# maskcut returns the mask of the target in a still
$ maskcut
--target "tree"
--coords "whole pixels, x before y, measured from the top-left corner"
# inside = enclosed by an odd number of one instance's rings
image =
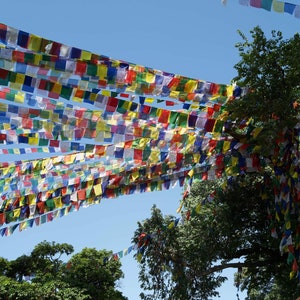
[[[242,171],[234,177],[224,176],[215,181],[194,183],[189,197],[185,198],[180,221],[172,216],[163,216],[157,207],[153,207],[151,217],[139,224],[133,239],[139,246],[139,251],[136,256],[140,263],[139,279],[145,292],[141,294],[141,299],[208,299],[217,294],[216,289],[226,280],[219,272],[229,267],[238,270],[236,277],[236,285],[248,291],[248,299],[294,299],[300,295],[298,281],[298,267],[300,238],[299,215],[299,192],[298,111],[300,73],[300,37],[297,33],[291,40],[283,40],[281,32],[272,32],[271,38],[267,39],[260,28],[256,27],[251,32],[253,41],[249,42],[245,35],[241,34],[243,41],[237,45],[242,59],[235,67],[239,73],[235,79],[238,85],[235,91],[234,98],[225,105],[224,113],[220,116],[225,123],[223,137],[247,145],[246,151],[231,150],[222,156],[234,156],[240,159],[248,155],[254,156],[262,163],[256,172],[246,173]],[[216,148],[210,155],[220,154]],[[147,290],[153,293],[146,294]]]
[[[26,299],[33,300],[42,299],[59,300],[76,299],[80,300],[91,299],[113,299],[117,300],[126,299],[119,291],[115,289],[116,281],[120,279],[123,275],[120,269],[120,262],[110,259],[112,253],[104,250],[89,249],[87,248],[76,254],[66,263],[61,259],[73,253],[73,246],[65,243],[59,244],[54,242],[50,243],[45,241],[38,244],[29,255],[23,255],[14,260],[10,261],[0,257],[1,272],[0,293],[0,299]]]
[[[84,248],[80,253],[76,254],[69,260],[65,273],[65,280],[71,285],[69,286],[79,287],[84,290],[87,290],[92,299],[105,299],[118,300],[127,299],[119,291],[115,289],[115,283],[124,276],[120,268],[121,266],[120,261],[112,258],[112,253],[103,249],[99,251],[93,248]]]
[[[219,273],[227,268],[244,269],[245,276],[240,281],[241,288],[253,292],[254,288],[261,287],[266,296],[272,289],[274,285],[268,285],[280,276],[288,282],[289,294],[292,298],[291,289],[296,290],[297,281],[288,281],[290,268],[287,264],[287,255],[282,256],[278,250],[278,240],[271,237],[270,232],[271,220],[267,219],[269,207],[269,197],[273,195],[271,190],[265,191],[263,199],[256,194],[265,184],[263,178],[253,175],[245,175],[235,179],[229,189],[224,190],[220,187],[225,183],[221,180],[213,183],[209,182],[199,182],[193,186],[190,196],[186,199],[185,208],[182,213],[181,221],[175,226],[177,218],[170,216],[163,217],[159,209],[153,207],[151,217],[140,224],[135,234],[135,242],[140,244],[140,248],[143,253],[140,259],[140,269],[139,278],[143,289],[152,291],[152,295],[143,294],[141,299],[207,299],[218,294],[216,290],[226,279]],[[208,201],[212,193],[214,194],[213,200]],[[286,297],[283,299],[295,299]]]
[[[236,137],[236,134],[245,133],[243,137],[246,141],[256,146],[258,151],[265,156],[274,155],[274,151],[278,146],[278,142],[283,140],[285,132],[294,131],[298,121],[299,110],[300,54],[298,50],[300,45],[300,35],[296,34],[292,39],[284,40],[281,32],[272,31],[272,36],[269,40],[258,26],[251,31],[253,41],[251,43],[245,35],[240,32],[243,41],[236,45],[239,51],[241,59],[235,66],[238,73],[234,80],[239,86],[235,93],[240,93],[243,87],[243,95],[238,94],[238,100],[230,101],[226,104],[226,110],[228,117],[226,126],[229,133]],[[256,127],[261,130],[253,131]],[[269,148],[265,147],[267,142]]]
[[[8,276],[20,282],[23,281],[24,277],[31,277],[32,282],[37,282],[39,283],[48,281],[57,278],[57,275],[61,272],[64,265],[63,261],[61,259],[62,255],[70,255],[74,251],[73,246],[65,243],[59,244],[54,242],[50,243],[45,241],[38,244],[33,250],[29,256],[23,255],[14,260],[10,262],[9,267]]]
[[[264,160],[271,172],[269,181],[273,188],[275,201],[275,206],[271,213],[277,224],[277,230],[281,238],[280,244],[281,252],[288,253],[288,262],[292,264],[291,277],[298,276],[299,246],[299,162],[299,129],[300,55],[298,50],[300,45],[300,34],[295,34],[290,40],[284,40],[281,33],[273,31],[269,40],[258,26],[251,31],[253,41],[249,42],[245,35],[241,34],[243,42],[237,44],[242,60],[235,66],[239,75],[235,78],[240,86],[245,87],[250,91],[237,100],[233,101],[227,105],[229,133],[241,133],[242,124],[248,123],[244,131],[244,139]],[[274,287],[284,292],[289,286],[283,278],[278,279],[278,275]]]

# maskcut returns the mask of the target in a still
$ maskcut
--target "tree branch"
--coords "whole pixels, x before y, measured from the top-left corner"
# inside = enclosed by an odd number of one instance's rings
[[[247,267],[260,266],[264,266],[270,263],[272,261],[270,260],[263,260],[265,261],[246,262],[241,262],[229,263],[218,265],[216,265],[199,274],[201,276],[206,276],[215,272],[219,272],[226,269],[231,268],[240,268]]]
[[[271,249],[272,248],[263,247],[262,245],[253,243],[251,248],[243,248],[238,250],[233,253],[233,255],[225,257],[226,259],[230,260],[234,259],[238,259],[242,257],[242,256],[246,256],[250,255],[254,253],[262,253],[262,251],[265,255],[267,254],[269,258],[267,261],[270,261],[272,258],[274,262],[276,260],[281,260],[282,256],[280,255],[279,251]]]

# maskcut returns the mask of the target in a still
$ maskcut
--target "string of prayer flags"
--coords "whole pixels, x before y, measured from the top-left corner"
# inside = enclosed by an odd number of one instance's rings
[[[86,76],[97,77],[97,86],[103,88],[107,87],[132,93],[167,97],[178,99],[182,101],[190,100],[195,98],[197,94],[218,95],[231,98],[232,94],[227,94],[228,88],[226,85],[221,85],[201,80],[197,80],[140,66],[123,61],[119,61],[111,59],[106,56],[94,54],[74,47],[70,47],[57,42],[51,41],[23,31],[18,30],[4,24],[0,24],[0,42],[6,46],[13,47],[17,49],[22,48],[23,50],[11,54],[6,51],[4,55],[5,59],[22,63],[39,64],[44,65],[46,61],[46,67],[62,72],[73,72],[82,78]],[[67,100],[70,95],[70,87],[59,83],[53,84],[48,84],[40,79],[43,87],[46,85],[50,91],[52,96],[57,97],[57,95],[64,96]],[[27,78],[23,90],[32,92],[32,86],[27,88],[28,82],[32,82],[31,76],[28,75],[24,76],[17,76],[22,80],[17,84],[21,84],[23,77]],[[3,83],[7,83],[7,76],[14,76],[14,74],[3,70],[0,73]],[[92,84],[95,89],[97,87],[93,83],[90,77],[86,84]],[[35,52],[41,56],[33,57]]]
[[[246,94],[247,90],[234,85],[220,84],[161,71],[72,47],[13,28],[0,23],[0,155],[0,235],[5,236],[11,235],[16,229],[23,230],[49,222],[81,208],[100,203],[104,199],[139,193],[167,190],[178,184],[182,187],[187,179],[185,198],[188,194],[193,180],[213,180],[222,176],[233,177],[246,172],[259,172],[267,162],[253,146],[243,143],[227,134],[224,130],[227,121],[226,106],[227,101],[234,101]],[[274,194],[276,206],[276,220],[283,220],[283,235],[280,245],[282,252],[289,252],[291,263],[300,251],[300,229],[294,234],[291,228],[290,211],[299,199],[294,196],[300,194],[298,158],[298,149],[287,148],[287,143],[279,141],[278,152],[290,158],[287,174],[283,174],[281,162],[274,160],[274,173],[280,183]],[[285,2],[262,0],[240,0],[240,4],[291,14],[299,18],[299,7]],[[264,128],[252,128],[246,123],[249,135],[254,139],[260,136]],[[113,259],[121,258],[132,250],[128,248],[113,254]],[[180,218],[169,224],[169,230],[178,225]],[[199,204],[185,219],[200,211]],[[296,262],[293,267],[294,275],[298,267]],[[296,235],[297,244],[292,238]]]
[[[274,11],[280,13],[286,13],[292,15],[297,18],[300,18],[300,5],[282,1],[274,0],[239,0],[239,3],[244,6],[249,6],[257,8],[260,8],[269,11],[273,10]]]

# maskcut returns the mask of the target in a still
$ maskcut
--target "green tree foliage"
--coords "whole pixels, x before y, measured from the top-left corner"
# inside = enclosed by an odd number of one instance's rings
[[[140,263],[139,279],[145,292],[141,294],[141,299],[209,299],[213,296],[218,295],[217,289],[226,279],[220,272],[229,268],[237,270],[243,270],[243,273],[237,272],[236,283],[241,289],[248,291],[248,299],[293,299],[300,294],[297,280],[290,280],[289,275],[291,266],[287,263],[289,255],[281,255],[278,248],[278,240],[271,236],[270,231],[273,225],[267,211],[274,209],[270,200],[273,195],[271,187],[262,176],[251,174],[236,177],[230,184],[230,188],[224,189],[224,181],[207,182],[199,182],[193,185],[190,196],[185,200],[185,207],[177,225],[175,216],[163,216],[159,209],[154,206],[150,218],[139,224],[135,234],[134,241],[139,244],[141,251],[136,256]],[[263,195],[256,192],[264,190]]]
[[[89,295],[94,299],[101,299],[120,300],[125,299],[119,291],[115,289],[115,283],[124,276],[120,269],[121,265],[119,260],[112,259],[108,260],[112,253],[104,250],[99,251],[95,249],[85,248],[79,253],[74,255],[69,261],[65,273],[65,280],[72,286],[81,288],[81,289],[89,291]]]
[[[272,36],[268,39],[259,27],[255,27],[251,32],[252,38],[250,42],[245,35],[240,32],[243,41],[236,45],[239,51],[241,59],[235,66],[239,75],[233,80],[247,91],[242,97],[227,104],[227,109],[231,123],[228,129],[230,134],[233,134],[235,138],[239,133],[244,133],[243,129],[247,130],[248,135],[244,136],[245,140],[259,146],[260,153],[267,155],[272,154],[281,136],[285,130],[294,129],[298,121],[299,108],[298,110],[300,79],[300,35],[296,34],[292,39],[284,40],[281,32],[272,31]],[[254,128],[262,128],[262,130],[256,137],[249,135]],[[264,146],[268,144],[268,149]],[[245,124],[251,125],[246,127]]]
[[[268,170],[272,170],[269,183],[273,189],[276,197],[276,207],[270,212],[277,221],[277,231],[284,237],[291,238],[293,242],[289,245],[287,262],[291,265],[294,258],[299,259],[299,249],[298,245],[299,235],[299,210],[298,201],[299,161],[297,153],[299,148],[299,115],[300,75],[300,35],[296,34],[288,40],[284,40],[281,32],[273,31],[269,40],[258,26],[251,31],[252,41],[248,40],[246,36],[240,33],[243,41],[237,44],[241,59],[235,66],[238,72],[236,79],[239,85],[248,88],[248,92],[236,101],[233,101],[227,105],[228,116],[231,121],[229,132],[235,137],[236,133],[244,132],[241,140],[253,146],[268,165]],[[284,268],[278,270],[278,275],[265,286],[271,288],[268,299],[276,299],[275,294],[280,295],[281,299],[285,299],[284,295],[300,295],[296,287],[292,288],[289,283],[289,271]],[[262,286],[257,289],[254,284],[249,284],[248,280],[251,276],[255,279],[255,275],[250,268],[245,274],[243,283],[250,291],[251,299],[265,299]],[[297,272],[297,265],[292,269]],[[241,129],[244,124],[248,124],[245,128]]]
[[[236,285],[243,290],[247,290],[247,300],[259,299],[264,300],[295,299],[300,296],[299,281],[293,276],[297,273],[299,252],[299,205],[298,180],[299,176],[298,157],[299,86],[300,80],[300,37],[298,33],[289,40],[284,40],[281,33],[273,31],[269,40],[260,28],[256,27],[251,31],[252,41],[240,32],[243,41],[237,44],[241,59],[235,66],[239,75],[234,79],[241,88],[242,94],[236,93],[236,98],[228,102],[221,117],[226,121],[224,135],[246,144],[248,153],[256,153],[262,164],[259,171],[211,181],[194,183],[189,197],[185,199],[179,224],[175,216],[163,216],[157,207],[153,207],[151,217],[139,224],[133,239],[139,246],[139,253],[135,256],[140,263],[139,280],[144,291],[141,295],[141,299],[209,299],[217,294],[217,288],[226,280],[220,272],[231,267],[238,271],[235,276]],[[237,158],[244,154],[235,150]]]
[[[54,242],[50,243],[45,241],[36,246],[29,255],[23,255],[14,260],[10,261],[0,257],[1,274],[0,287],[0,299],[17,299],[40,300],[44,299],[55,300],[69,300],[102,299],[123,300],[127,299],[116,288],[116,282],[124,276],[120,269],[120,262],[112,259],[108,259],[112,253],[108,251],[84,248],[80,253],[73,255],[69,261],[65,263],[67,256],[73,254],[73,246],[65,243],[59,244]]]

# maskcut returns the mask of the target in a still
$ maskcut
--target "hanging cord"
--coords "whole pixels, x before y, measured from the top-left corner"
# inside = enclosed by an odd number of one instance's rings
[[[236,297],[237,295],[237,300],[240,300],[239,294],[240,288],[240,283],[242,275],[242,267],[239,267],[238,270],[237,280],[236,283],[237,290]]]
[[[239,293],[239,286],[237,289],[237,295],[236,293],[237,299],[238,300],[240,300]]]

